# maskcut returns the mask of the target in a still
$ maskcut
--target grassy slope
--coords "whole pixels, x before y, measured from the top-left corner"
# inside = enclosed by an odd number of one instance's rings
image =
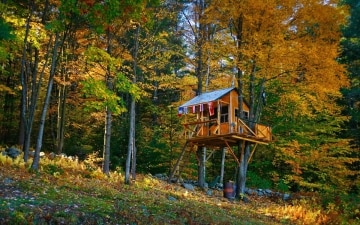
[[[124,185],[122,175],[118,173],[112,173],[109,179],[105,176],[91,164],[68,162],[62,159],[55,161],[42,158],[42,169],[36,173],[26,170],[29,166],[19,161],[13,161],[0,156],[0,224],[313,224],[320,221],[326,221],[327,217],[319,211],[309,209],[305,211],[302,206],[293,206],[281,201],[275,202],[265,198],[250,197],[251,203],[231,202],[223,198],[221,191],[214,191],[210,197],[203,191],[188,192],[178,184],[169,184],[146,175],[140,176],[130,185]]]

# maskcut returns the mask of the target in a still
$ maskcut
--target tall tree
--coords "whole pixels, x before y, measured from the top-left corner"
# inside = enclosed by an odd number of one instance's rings
[[[209,29],[209,24],[207,24],[203,18],[206,9],[210,1],[200,0],[194,0],[196,1],[191,1],[185,4],[184,10],[182,12],[182,18],[183,16],[182,25],[187,29],[184,29],[184,37],[186,37],[186,41],[189,45],[189,52],[192,56],[190,58],[189,62],[193,67],[195,75],[197,79],[197,84],[196,95],[201,95],[203,91],[203,86],[205,81],[207,58],[205,45],[206,46],[208,36],[207,33]],[[200,187],[204,187],[205,183],[206,165],[206,147],[202,147],[198,148],[196,153],[198,157],[198,182]]]
[[[46,30],[44,28],[45,23],[48,22],[46,15],[49,13],[43,11],[43,16],[41,17],[34,16],[35,10],[43,10],[46,8],[39,4],[38,5],[34,2],[29,2],[27,6],[27,16],[25,24],[25,30],[24,32],[20,72],[22,90],[21,101],[19,139],[19,144],[23,146],[24,156],[24,162],[28,160],[32,129],[34,121],[35,113],[44,75],[47,70],[48,62],[50,55],[51,40],[46,43],[48,39]],[[44,57],[45,64],[41,65],[39,64],[42,58],[40,54],[40,49],[43,45],[47,51],[48,50]],[[36,35],[37,31],[30,26],[35,24],[37,28],[43,31],[42,35]],[[30,52],[26,50],[30,48]],[[49,4],[49,1],[44,4]],[[40,23],[36,21],[42,21]]]
[[[53,15],[48,15],[53,20],[48,23],[49,31],[50,35],[49,39],[49,43],[52,43],[51,52],[51,56],[48,81],[44,102],[41,112],[38,134],[36,144],[33,161],[31,167],[34,170],[38,170],[39,166],[40,158],[40,152],[42,147],[46,118],[50,103],[51,96],[54,83],[55,74],[57,74],[57,70],[59,61],[60,53],[63,48],[69,32],[71,28],[71,19],[68,18],[67,15],[71,14],[74,6],[71,1],[64,0],[60,4],[58,8],[59,9],[58,13]],[[47,6],[43,7],[47,10]]]
[[[136,110],[135,112],[136,105],[135,98],[131,98],[130,109],[130,123],[129,134],[128,147],[126,164],[125,171],[125,183],[129,184],[130,182],[130,172],[131,170],[132,179],[136,179],[136,158],[137,158],[135,130],[136,122]],[[133,51],[132,58],[133,56],[133,67],[132,69],[133,73],[133,77],[132,81],[135,85],[137,81],[138,60],[139,44],[140,25],[138,24],[136,27],[134,42]]]
[[[52,50],[53,50],[51,60],[51,67],[49,76],[48,81],[47,89],[45,97],[44,104],[42,109],[39,127],[38,135],[34,154],[34,158],[31,167],[31,169],[36,170],[38,170],[39,166],[40,156],[40,152],[42,147],[43,141],[44,130],[47,113],[49,107],[52,90],[54,82],[54,76],[55,76],[58,57],[58,52],[63,42],[62,40],[66,37],[64,36],[60,36],[60,34],[56,32],[55,37],[54,44]]]
[[[259,96],[266,85],[268,92],[272,91],[268,89],[276,84],[286,89],[279,98],[279,103],[284,102],[283,106],[279,104],[273,106],[282,114],[282,107],[294,101],[293,109],[300,114],[314,115],[325,111],[336,114],[337,109],[333,104],[333,99],[339,96],[340,88],[348,83],[342,67],[335,60],[338,48],[337,43],[340,37],[339,28],[344,18],[341,9],[329,2],[307,1],[267,1],[267,5],[260,1],[230,1],[213,1],[207,18],[227,30],[223,37],[224,48],[227,52],[222,53],[224,58],[229,55],[234,58],[233,63],[228,66],[236,66],[239,96],[239,117],[244,118],[241,107],[246,97],[250,108],[248,125],[253,128],[254,122],[259,122],[262,108]],[[247,164],[250,154],[251,144],[246,142],[238,147],[240,159],[239,171],[237,183],[238,191],[238,196],[245,191]],[[324,86],[323,78],[330,81]],[[321,104],[317,101],[321,100]]]
[[[160,172],[164,172],[165,165],[164,161],[168,162],[170,157],[165,151],[171,151],[174,140],[170,143],[162,137],[174,132],[175,122],[171,115],[164,116],[165,112],[169,112],[169,105],[177,99],[176,95],[179,84],[176,77],[180,74],[179,69],[183,64],[181,58],[183,57],[179,32],[176,15],[177,11],[179,7],[173,2],[162,2],[160,5],[156,4],[148,5],[142,19],[138,25],[140,29],[134,29],[130,34],[127,42],[134,55],[134,50],[137,50],[136,58],[129,62],[131,75],[136,74],[136,78],[137,82],[147,94],[138,102],[136,102],[136,121],[135,125],[136,135],[136,164],[139,164],[140,171],[152,172],[156,171]],[[175,110],[170,107],[170,113],[174,114]],[[165,126],[172,123],[172,127]],[[129,117],[134,115],[132,112]]]
[[[128,52],[124,51],[124,47],[118,41],[125,35],[128,30],[132,28],[132,19],[136,19],[140,14],[142,6],[142,1],[128,2],[125,3],[118,0],[111,0],[111,1],[95,3],[85,3],[86,8],[85,13],[93,32],[97,33],[98,37],[96,42],[97,46],[90,51],[88,57],[92,62],[96,64],[94,60],[100,60],[103,64],[97,65],[103,68],[99,72],[97,67],[94,67],[92,73],[100,72],[97,76],[98,77],[104,76],[103,82],[106,87],[104,91],[111,95],[111,101],[104,105],[105,107],[105,127],[104,134],[103,157],[103,171],[105,174],[109,174],[110,158],[110,147],[112,123],[112,115],[123,111],[123,107],[116,106],[116,101],[123,101],[117,94],[121,89],[126,92],[131,92],[130,88],[127,82],[123,87],[118,81],[119,78],[123,79],[124,74],[120,74],[122,61],[121,57],[127,56]],[[96,92],[95,89],[87,89],[87,93]],[[106,53],[100,49],[106,47]],[[96,57],[91,56],[95,50]],[[87,85],[87,88],[91,88],[91,85]],[[98,94],[92,93],[101,98]],[[137,93],[133,96],[136,98]]]
[[[347,132],[344,136],[351,138],[351,147],[353,148],[352,157],[360,159],[359,151],[355,151],[360,145],[360,135],[359,131],[360,123],[360,2],[357,0],[345,0],[341,3],[348,6],[350,13],[348,19],[348,23],[343,27],[342,32],[343,37],[341,40],[341,44],[342,50],[340,58],[341,63],[344,63],[347,67],[348,74],[350,81],[350,87],[343,90],[345,100],[343,103],[345,107],[344,114],[350,116],[350,119],[345,127]],[[359,173],[352,175],[354,191],[360,191],[359,177]],[[352,171],[360,171],[360,163],[359,160],[356,162],[352,162],[349,166]]]

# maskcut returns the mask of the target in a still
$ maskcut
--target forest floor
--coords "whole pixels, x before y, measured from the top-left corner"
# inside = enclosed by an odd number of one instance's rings
[[[270,199],[265,197],[249,196],[249,202],[231,201],[223,197],[222,191],[212,190],[212,194],[208,195],[206,191],[199,189],[188,191],[179,184],[170,184],[165,181],[159,180],[149,175],[140,175],[129,185],[125,185],[123,176],[119,173],[111,173],[110,177],[104,176],[99,169],[93,169],[89,164],[77,163],[51,162],[47,160],[43,160],[41,168],[38,172],[29,171],[29,165],[11,160],[0,156],[0,224],[126,224],[130,225],[135,224],[230,224],[325,224],[332,219],[325,212],[309,206],[309,202],[285,202],[280,199]]]

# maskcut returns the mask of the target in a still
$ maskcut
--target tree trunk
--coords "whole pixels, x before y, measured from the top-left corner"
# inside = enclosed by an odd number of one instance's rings
[[[236,188],[236,198],[241,199],[242,199],[242,195],[245,193],[246,183],[247,172],[248,164],[248,160],[250,156],[250,148],[251,146],[249,142],[243,142],[243,144],[239,149],[239,155],[240,161],[239,159],[240,164],[239,164],[237,177]]]
[[[48,108],[49,107],[51,94],[54,81],[54,77],[55,73],[58,55],[58,49],[60,44],[59,35],[60,34],[56,33],[53,51],[52,56],[52,60],[50,73],[47,90],[41,116],[40,121],[38,136],[35,150],[33,164],[32,162],[31,169],[32,169],[36,171],[38,170],[40,158],[40,153],[42,145],[44,129],[45,125],[46,116]]]
[[[222,149],[221,165],[220,176],[220,181],[219,181],[222,185],[224,181],[224,177],[225,163],[226,149],[224,146]]]
[[[109,170],[110,164],[110,150],[111,132],[111,126],[112,114],[108,107],[106,107],[105,129],[104,134],[104,138],[103,157],[103,168],[102,168],[104,175],[105,173],[108,177],[109,176],[110,168]]]
[[[57,119],[57,126],[56,145],[56,152],[57,154],[61,154],[63,149],[64,141],[65,119],[66,99],[66,89],[67,89],[65,85],[60,85],[58,95],[58,100]]]
[[[61,78],[63,83],[59,83],[58,98],[57,119],[56,142],[56,152],[57,154],[61,154],[63,150],[64,141],[65,123],[65,112],[66,108],[67,88],[66,82],[68,78],[67,71],[67,60],[64,49],[62,52],[63,63],[65,64],[61,69]]]
[[[132,99],[130,109],[130,122],[129,135],[128,148],[126,164],[125,173],[125,182],[126,184],[130,184],[130,175],[131,159],[135,158],[132,156],[134,153],[135,144],[134,140],[135,128],[135,101],[132,96]]]
[[[241,198],[242,194],[245,192],[246,178],[247,167],[246,152],[248,148],[248,142],[244,141],[238,141],[239,161],[238,171],[237,175],[236,184],[236,198]],[[237,82],[238,80],[238,100],[239,108],[237,117],[244,120],[243,103],[244,105],[243,90],[243,73],[242,69],[238,66]],[[240,51],[242,43],[242,39],[243,19],[241,14],[234,24],[236,29],[236,37],[237,37],[236,41],[238,52],[237,61],[238,65],[242,59],[242,56]]]
[[[238,198],[242,198],[242,196],[245,192],[246,184],[246,180],[248,165],[248,161],[250,156],[251,144],[250,142],[246,141],[242,142],[244,143],[238,145],[240,158],[239,163],[240,161],[238,173],[237,182],[236,187],[237,185],[236,196]],[[256,67],[256,63],[255,58],[252,63],[252,68],[250,76],[249,93],[250,100],[249,111],[249,118],[248,125],[254,132],[255,126],[255,79]],[[240,82],[242,79],[242,76],[238,76],[241,78],[240,80],[239,78],[239,87],[241,83],[241,88],[239,88],[239,91],[242,90],[242,82]]]
[[[136,171],[137,151],[135,140],[136,138],[135,133],[135,129],[133,129],[133,145],[132,159],[131,168],[131,176],[134,181],[136,178]]]
[[[202,93],[203,85],[202,83],[203,79],[203,56],[203,47],[205,39],[205,26],[201,20],[202,20],[202,15],[204,12],[205,5],[203,0],[199,0],[197,7],[198,8],[197,17],[197,21],[195,21],[198,25],[197,33],[194,34],[195,38],[195,44],[197,49],[197,53],[196,72],[198,89],[197,90],[197,95],[199,95]]]
[[[110,158],[111,138],[112,117],[112,113],[108,106],[107,108],[106,106],[105,126],[104,131],[104,136],[103,157],[103,162],[102,169],[103,173],[109,176],[110,170]],[[111,77],[111,70],[109,64],[107,67],[107,72],[105,77],[106,87],[111,90],[113,90],[113,80]],[[112,51],[111,41],[111,37],[110,30],[107,30],[107,52],[110,56]]]
[[[26,93],[25,96],[26,103],[30,97],[30,103],[26,104],[24,117],[25,119],[24,121],[26,125],[25,128],[24,144],[23,148],[24,154],[24,162],[27,162],[29,156],[29,152],[31,141],[31,137],[33,124],[35,113],[37,106],[39,93],[41,89],[42,82],[46,67],[48,66],[49,52],[50,47],[52,43],[52,42],[51,38],[50,40],[47,47],[44,66],[43,64],[42,69],[39,77],[37,80],[38,68],[39,54],[37,50],[35,50],[35,57],[34,55],[35,60],[32,72],[32,76],[30,96],[27,96],[30,94]]]
[[[28,162],[32,128],[39,94],[45,69],[48,65],[49,51],[52,41],[51,38],[47,46],[45,60],[39,78],[38,75],[38,67],[40,59],[39,50],[30,46],[27,39],[30,29],[30,19],[35,7],[34,3],[32,1],[31,11],[26,23],[26,27],[23,52],[21,64],[21,82],[22,88],[21,107],[20,111],[21,115],[19,129],[20,132],[19,137],[19,144],[23,146],[24,158],[23,156],[24,162]],[[26,53],[28,48],[30,51],[30,58],[35,60],[32,62],[27,64],[26,57]],[[26,71],[30,71],[31,77],[28,77]],[[31,55],[32,51],[30,50],[34,50],[34,56]],[[30,68],[27,68],[30,63]]]
[[[24,161],[27,162],[28,158],[29,151],[29,147],[26,146],[29,145],[27,146],[31,145],[26,141],[30,142],[30,137],[28,140],[26,136],[30,135],[29,126],[26,115],[27,115],[27,94],[28,86],[26,72],[26,51],[28,44],[28,37],[30,29],[30,21],[33,11],[33,6],[30,13],[30,14],[27,19],[26,23],[26,27],[24,40],[23,45],[24,43],[23,50],[21,64],[21,70],[20,74],[21,78],[22,93],[21,100],[21,104],[20,115],[21,113],[19,128],[19,145],[23,146],[24,157]]]
[[[205,6],[204,0],[200,0],[197,6],[198,7],[197,20],[198,26],[197,33],[193,35],[195,35],[195,42],[197,50],[197,59],[196,68],[197,84],[198,88],[197,89],[197,95],[201,95],[203,90],[203,84],[202,84],[204,72],[203,61],[203,49],[205,38],[205,26],[201,20],[202,20],[202,16],[204,12]],[[198,164],[198,182],[199,186],[203,188],[205,186],[206,166],[206,149],[207,148],[203,147],[202,148],[198,148],[197,153],[199,161]]]
[[[135,99],[132,95],[131,99],[130,114],[129,140],[128,143],[128,148],[126,164],[125,175],[125,183],[128,184],[130,183],[130,168],[131,170],[131,174],[133,179],[135,179],[136,175],[136,147],[135,137],[136,115],[136,104]],[[140,27],[138,24],[135,37],[135,46],[133,52],[133,70],[134,74],[133,83],[136,84],[137,80],[137,62],[139,43]]]
[[[252,68],[250,76],[249,93],[250,102],[249,103],[249,124],[248,124],[250,128],[254,131],[255,131],[255,80],[256,66],[256,62],[254,59],[252,63]]]
[[[206,169],[206,147],[199,147],[197,151],[198,165],[198,183],[199,187],[203,188],[205,187]]]

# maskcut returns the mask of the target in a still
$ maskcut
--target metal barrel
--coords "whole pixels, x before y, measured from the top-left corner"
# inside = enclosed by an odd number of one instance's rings
[[[230,199],[234,198],[234,183],[232,182],[226,182],[224,185],[223,191],[224,193],[224,197]]]

